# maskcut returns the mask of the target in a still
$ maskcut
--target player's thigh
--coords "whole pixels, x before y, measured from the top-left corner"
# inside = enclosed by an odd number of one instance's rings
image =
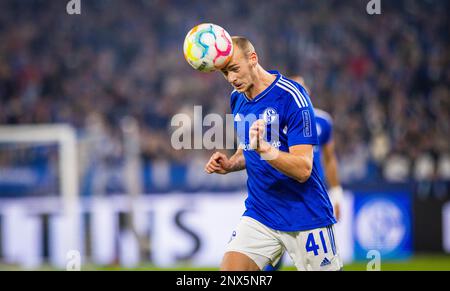
[[[342,267],[342,262],[339,254],[334,235],[334,230],[333,226],[329,226],[295,233],[287,233],[283,238],[283,242],[288,252],[295,264],[298,270],[324,270],[340,270]]]
[[[254,259],[251,258],[245,254],[238,252],[232,251],[228,251],[230,252],[226,252],[223,258],[222,263],[220,269],[222,271],[258,271],[260,270],[259,266],[255,263]]]
[[[276,231],[269,228],[250,217],[243,216],[240,221],[236,229],[233,233],[232,237],[226,248],[226,253],[223,264],[227,263],[229,256],[229,252],[236,252],[244,255],[251,259],[258,267],[259,269],[263,269],[268,264],[270,264],[278,260],[283,251],[283,247],[276,234]],[[228,264],[224,266],[225,268]]]

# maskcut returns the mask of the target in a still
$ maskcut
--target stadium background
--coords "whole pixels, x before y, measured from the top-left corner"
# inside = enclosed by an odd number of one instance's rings
[[[174,150],[170,145],[172,117],[178,113],[193,114],[193,105],[201,105],[203,116],[209,113],[228,114],[230,88],[220,75],[195,72],[183,59],[182,44],[186,32],[197,23],[212,22],[221,25],[233,35],[245,35],[254,43],[264,68],[278,70],[286,75],[303,74],[310,88],[313,104],[333,116],[340,174],[346,193],[341,242],[345,258],[350,267],[365,269],[367,250],[381,250],[382,268],[394,260],[401,260],[393,269],[450,269],[450,205],[449,89],[450,80],[448,19],[449,1],[381,1],[381,15],[368,15],[366,9],[367,1],[219,1],[107,0],[81,1],[81,15],[67,15],[66,1],[9,0],[0,2],[0,126],[14,130],[19,125],[68,124],[74,128],[77,141],[77,171],[80,207],[78,240],[75,244],[82,256],[83,266],[110,266],[117,268],[145,266],[155,268],[217,267],[225,245],[242,210],[246,175],[209,176],[201,172],[212,150]],[[4,133],[0,147],[0,268],[39,268],[43,266],[62,267],[66,266],[65,222],[61,217],[61,169],[57,167],[61,157],[57,143],[18,143],[9,141]]]

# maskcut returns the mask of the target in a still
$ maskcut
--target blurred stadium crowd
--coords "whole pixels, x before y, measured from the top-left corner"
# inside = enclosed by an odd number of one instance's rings
[[[206,159],[211,153],[197,150],[194,154],[173,150],[170,144],[171,129],[170,120],[175,113],[193,111],[193,105],[203,105],[203,115],[214,112],[222,114],[229,112],[228,98],[231,88],[219,74],[196,73],[183,59],[182,43],[187,30],[201,22],[213,22],[222,26],[233,35],[246,35],[255,45],[264,68],[278,70],[285,75],[298,74],[305,76],[315,107],[328,111],[334,119],[336,141],[342,181],[348,182],[372,179],[385,179],[391,181],[450,179],[450,95],[450,66],[448,20],[449,2],[436,0],[410,1],[382,1],[382,15],[366,14],[366,1],[264,1],[248,0],[184,1],[144,0],[128,1],[110,0],[82,1],[82,15],[68,16],[65,11],[66,1],[25,0],[27,1],[0,1],[0,124],[34,124],[68,122],[76,126],[81,140],[95,145],[86,160],[113,164],[120,161],[122,154],[120,123],[123,116],[133,116],[138,120],[142,136],[142,154],[146,161],[164,160],[184,164],[195,158]],[[4,150],[0,152],[1,159],[6,159]]]

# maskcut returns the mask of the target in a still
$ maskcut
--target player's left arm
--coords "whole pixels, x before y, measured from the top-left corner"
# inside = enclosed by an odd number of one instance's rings
[[[283,152],[272,146],[264,139],[265,123],[263,120],[258,120],[250,127],[250,144],[261,156],[264,159],[273,167],[284,174],[302,183],[306,182],[309,178],[311,174],[313,165],[313,146],[309,144],[302,144],[289,147],[289,152]]]

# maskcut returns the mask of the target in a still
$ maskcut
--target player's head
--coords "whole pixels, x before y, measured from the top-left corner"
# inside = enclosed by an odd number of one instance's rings
[[[227,80],[237,91],[242,92],[246,92],[252,87],[254,82],[254,78],[256,78],[256,71],[258,64],[258,57],[255,51],[254,47],[248,39],[244,37],[236,36],[232,36],[233,47],[234,51],[231,59],[229,62],[221,71],[224,76]]]
[[[308,94],[310,93],[310,91],[308,87],[306,86],[304,78],[300,75],[295,75],[289,78],[292,79],[292,80],[297,82],[298,83],[303,87],[304,87]]]

